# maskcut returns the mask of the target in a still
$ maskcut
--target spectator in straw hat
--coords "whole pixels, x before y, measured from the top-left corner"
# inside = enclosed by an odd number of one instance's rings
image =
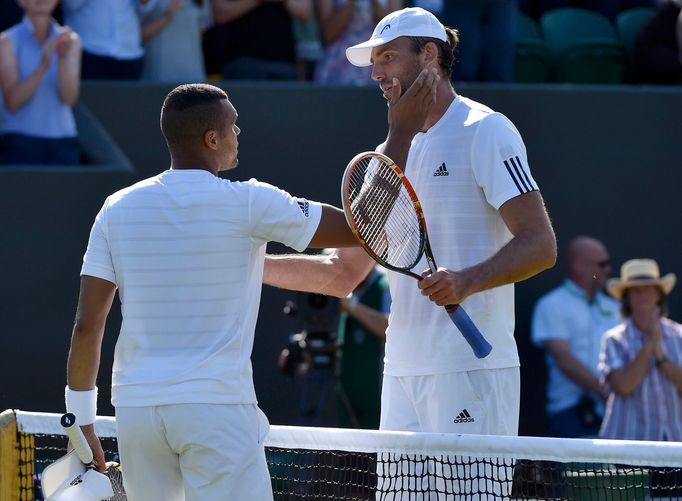
[[[621,302],[624,321],[618,326],[607,331],[603,337],[599,369],[613,391],[608,399],[606,413],[600,431],[600,437],[617,439],[682,441],[682,325],[667,318],[667,298],[676,283],[676,275],[670,272],[661,278],[657,262],[651,259],[632,259],[622,265],[620,277],[607,281],[607,290]]]

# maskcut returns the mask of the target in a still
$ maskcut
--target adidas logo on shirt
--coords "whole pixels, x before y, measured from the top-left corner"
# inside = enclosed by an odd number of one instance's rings
[[[435,171],[433,175],[434,177],[439,176],[449,176],[449,173],[446,167],[445,163],[442,163]]]
[[[474,419],[469,413],[466,409],[463,409],[456,417],[454,420],[454,423],[467,423],[476,421]]]
[[[299,200],[297,202],[299,206],[305,217],[309,217],[309,202],[306,200]]]

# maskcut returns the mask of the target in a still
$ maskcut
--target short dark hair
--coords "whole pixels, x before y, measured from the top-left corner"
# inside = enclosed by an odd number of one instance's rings
[[[162,132],[170,149],[185,148],[197,145],[197,140],[202,138],[207,131],[212,130],[222,131],[226,126],[224,114],[220,101],[229,99],[227,95],[221,88],[207,84],[184,84],[173,89],[166,97],[162,106],[160,124]]]
[[[621,300],[621,312],[624,317],[630,317],[632,313],[632,310],[629,304],[629,293],[632,288],[630,287],[625,289],[622,293]],[[668,297],[665,293],[661,287],[657,287],[659,292],[660,296],[659,300],[657,304],[660,309],[660,316],[664,317],[668,315]]]
[[[437,45],[439,56],[439,64],[444,74],[449,78],[451,77],[454,64],[455,54],[456,49],[459,42],[459,35],[458,30],[449,27],[445,27],[448,38],[448,42],[432,37],[410,37],[415,51],[419,54],[423,49],[427,43],[432,42]]]

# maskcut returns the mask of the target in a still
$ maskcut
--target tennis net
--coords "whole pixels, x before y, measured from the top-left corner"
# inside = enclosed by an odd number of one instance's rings
[[[547,499],[558,500],[682,500],[682,443],[564,439],[373,431],[365,430],[273,426],[265,445],[275,500],[494,500],[498,499],[529,500]],[[44,467],[65,453],[66,439],[59,423],[60,415],[9,410],[0,414],[0,500],[40,500],[39,475]],[[95,430],[103,440],[108,460],[117,460],[114,418],[98,417]]]

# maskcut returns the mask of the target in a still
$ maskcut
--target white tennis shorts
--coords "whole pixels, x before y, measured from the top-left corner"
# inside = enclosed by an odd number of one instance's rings
[[[419,376],[394,376],[384,375],[381,402],[381,416],[380,429],[388,430],[477,434],[502,435],[517,435],[520,405],[520,372],[518,367],[492,369]]]
[[[125,490],[129,501],[143,501],[154,499],[169,501],[238,500],[271,501],[273,497],[270,478],[264,454],[264,440],[269,430],[268,419],[256,405],[179,404],[154,407],[116,407],[116,419],[119,450]]]

